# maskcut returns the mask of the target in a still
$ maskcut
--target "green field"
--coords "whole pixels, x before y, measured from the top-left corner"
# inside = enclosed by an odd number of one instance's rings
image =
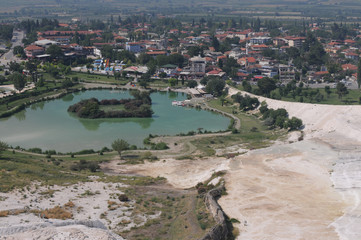
[[[116,15],[129,15],[141,12],[149,12],[169,14],[177,14],[183,17],[188,15],[197,18],[204,16],[208,16],[217,17],[216,14],[223,14],[227,16],[244,16],[251,17],[258,16],[287,19],[296,19],[300,16],[305,17],[322,17],[326,18],[353,17],[359,17],[361,12],[361,2],[354,0],[346,0],[342,1],[330,0],[319,1],[315,0],[304,1],[294,0],[257,0],[251,1],[229,0],[222,1],[216,0],[203,1],[201,0],[186,0],[182,1],[168,0],[141,0],[137,1],[123,0],[106,0],[108,1],[94,0],[90,1],[84,0],[72,1],[74,0],[36,0],[32,1],[20,0],[9,1],[5,0],[0,0],[0,12],[12,12],[17,10],[18,17],[32,17],[53,16],[62,19],[66,19],[70,20],[73,17],[107,19],[111,14]],[[3,18],[8,17],[3,14]]]
[[[222,106],[221,101],[217,99],[213,99],[207,103],[210,107],[232,114],[236,117],[241,121],[241,128],[239,129],[239,133],[221,136],[207,137],[202,138],[192,142],[192,144],[202,151],[205,155],[210,156],[215,154],[215,149],[222,149],[240,144],[245,148],[250,149],[254,149],[261,148],[269,146],[272,142],[286,134],[286,130],[269,130],[262,122],[259,117],[259,116],[239,111],[235,105],[234,106],[229,98],[227,103]]]

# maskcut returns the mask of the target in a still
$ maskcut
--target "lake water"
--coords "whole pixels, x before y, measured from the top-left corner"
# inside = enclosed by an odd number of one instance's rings
[[[151,94],[153,114],[152,118],[97,119],[80,119],[73,114],[67,112],[67,108],[71,105],[78,102],[83,99],[94,97],[100,100],[117,98],[118,99],[131,97],[128,91],[114,90],[92,90],[67,95],[60,99],[34,104],[29,107],[25,110],[5,119],[0,119],[0,140],[6,142],[14,147],[19,146],[26,148],[38,147],[44,150],[54,149],[60,152],[73,152],[85,149],[90,149],[99,150],[105,146],[110,147],[112,142],[116,139],[121,138],[139,147],[143,147],[143,141],[149,134],[166,135],[175,135],[179,133],[186,133],[190,131],[195,131],[199,128],[210,131],[214,131],[225,130],[230,123],[230,119],[219,114],[207,111],[202,111],[191,108],[185,108],[170,105],[173,100],[182,100],[186,99],[186,95],[181,93],[156,92]]]

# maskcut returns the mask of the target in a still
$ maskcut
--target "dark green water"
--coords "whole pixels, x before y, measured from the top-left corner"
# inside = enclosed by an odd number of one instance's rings
[[[80,100],[94,97],[99,99],[130,98],[129,91],[94,90],[67,95],[60,99],[35,104],[23,111],[18,113],[7,119],[0,120],[0,140],[4,141],[13,146],[20,146],[26,148],[38,147],[44,150],[54,149],[60,152],[78,151],[84,149],[91,149],[98,150],[105,146],[110,147],[111,143],[117,138],[121,138],[139,147],[143,146],[143,141],[149,134],[166,135],[175,135],[182,132],[186,133],[192,130],[196,132],[199,127],[209,131],[214,131],[225,130],[228,126],[231,120],[221,115],[207,111],[200,111],[195,109],[172,106],[171,103],[174,100],[185,100],[187,95],[180,93],[157,92],[151,94],[152,101],[153,117],[148,119],[144,118],[112,119],[80,119],[73,115],[67,112],[68,106],[80,101]]]

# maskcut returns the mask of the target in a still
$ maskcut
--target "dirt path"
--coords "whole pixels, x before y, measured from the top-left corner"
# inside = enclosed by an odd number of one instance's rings
[[[234,128],[239,129],[241,128],[241,123],[240,119],[235,116],[234,115],[211,107],[205,102],[206,106],[205,110],[211,110],[217,112],[218,112],[233,119],[234,121]]]

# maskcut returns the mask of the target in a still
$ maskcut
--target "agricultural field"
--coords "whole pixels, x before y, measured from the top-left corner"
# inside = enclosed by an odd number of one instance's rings
[[[111,14],[117,16],[124,16],[141,12],[181,15],[181,18],[192,15],[196,18],[211,16],[214,17],[219,17],[224,14],[227,16],[259,17],[276,19],[296,19],[312,17],[337,18],[346,20],[348,18],[359,17],[361,10],[361,4],[359,1],[351,0],[341,2],[332,0],[322,1],[311,1],[281,0],[276,1],[264,0],[247,1],[233,0],[220,1],[216,0],[207,1],[193,0],[178,1],[154,0],[141,0],[136,2],[127,0],[110,0],[104,1],[94,0],[90,1],[80,0],[38,0],[32,1],[18,0],[12,1],[0,0],[0,13],[8,13],[6,14],[0,14],[0,18],[9,18],[16,10],[16,17],[27,17],[40,16],[55,17],[59,19],[84,18],[92,18],[107,19]]]

